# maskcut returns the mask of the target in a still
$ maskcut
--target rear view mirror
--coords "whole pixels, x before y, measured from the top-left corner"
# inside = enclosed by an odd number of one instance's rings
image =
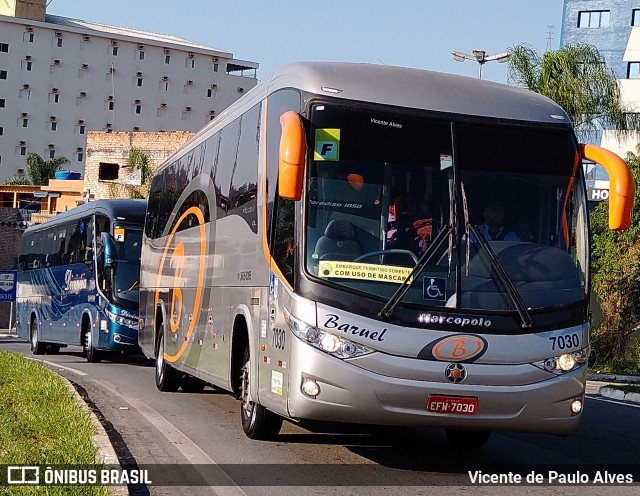
[[[288,111],[281,115],[280,120],[282,131],[280,142],[279,157],[278,194],[283,198],[296,201],[301,199],[305,157],[306,153],[306,143],[304,126],[299,115],[296,112]]]
[[[101,233],[102,241],[104,249],[103,255],[104,259],[104,267],[112,267],[114,264],[115,249],[115,245],[112,236],[106,232]]]
[[[598,146],[587,144],[579,144],[582,157],[595,162],[603,166],[608,173],[610,182],[609,197],[609,228],[612,230],[624,230],[630,227],[633,208],[635,190],[635,186],[632,174],[624,161],[614,153]]]

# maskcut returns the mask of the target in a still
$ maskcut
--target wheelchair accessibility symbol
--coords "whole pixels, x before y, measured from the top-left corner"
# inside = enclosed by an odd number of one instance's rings
[[[423,299],[427,300],[446,301],[446,278],[430,277],[425,277],[423,280]]]

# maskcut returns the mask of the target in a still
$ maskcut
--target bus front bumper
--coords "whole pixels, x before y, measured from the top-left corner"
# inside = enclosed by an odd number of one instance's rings
[[[578,428],[581,415],[572,413],[571,404],[576,400],[584,401],[584,386],[586,378],[586,367],[541,381],[519,385],[509,376],[510,385],[474,385],[472,376],[458,385],[446,381],[443,373],[441,382],[394,378],[357,367],[357,360],[344,361],[317,350],[293,338],[290,364],[288,413],[291,418],[305,420],[326,420],[351,423],[410,426],[427,426],[460,429],[502,431],[540,432],[561,435],[571,434]],[[429,395],[477,398],[477,406],[473,414],[438,413],[427,410]],[[315,381],[321,391],[314,398],[302,393],[302,383],[309,379]],[[512,374],[514,367],[505,364],[503,374]],[[500,384],[501,376],[496,374],[495,383]],[[440,361],[443,371],[447,364]]]

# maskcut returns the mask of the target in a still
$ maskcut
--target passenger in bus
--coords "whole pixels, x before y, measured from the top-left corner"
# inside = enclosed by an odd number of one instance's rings
[[[389,229],[388,236],[388,247],[394,249],[403,249],[408,250],[418,255],[424,253],[431,242],[433,233],[433,219],[419,197],[415,195],[410,195],[407,197],[401,194],[396,199],[392,207],[394,220],[393,227]]]
[[[499,200],[494,199],[485,204],[483,211],[484,221],[479,227],[479,230],[484,236],[487,241],[520,241],[519,237],[505,226],[505,208],[503,203]]]

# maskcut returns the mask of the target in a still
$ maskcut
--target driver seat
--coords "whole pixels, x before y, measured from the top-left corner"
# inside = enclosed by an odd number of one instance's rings
[[[330,221],[325,230],[324,235],[319,238],[316,244],[313,259],[323,260],[351,261],[359,256],[363,253],[360,243],[356,240],[355,229],[352,223],[346,220],[335,219]]]

